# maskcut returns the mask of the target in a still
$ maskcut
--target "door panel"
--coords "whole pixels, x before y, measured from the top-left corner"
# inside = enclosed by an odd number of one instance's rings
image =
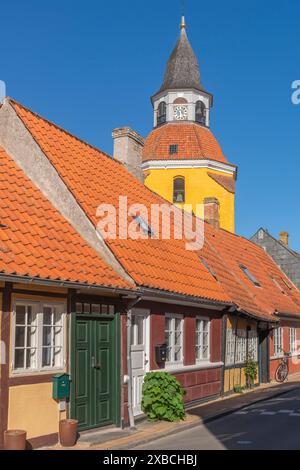
[[[138,309],[134,309],[134,313],[132,317],[132,327],[131,350],[132,376],[132,389],[133,409],[134,415],[138,415],[142,413],[141,405],[142,393],[142,388],[145,374],[148,370],[148,365],[147,342],[149,334],[147,327],[147,312],[143,312]]]
[[[79,430],[89,429],[112,423],[114,422],[114,405],[115,388],[116,384],[114,378],[117,364],[113,364],[114,332],[114,319],[76,318],[76,331],[75,346],[75,404],[74,408],[75,412],[75,417],[79,422]]]
[[[76,375],[75,389],[76,393],[76,415],[79,422],[79,427],[83,428],[89,425],[90,419],[91,393],[91,385],[87,371],[89,370],[91,350],[90,337],[90,325],[88,320],[78,320],[76,324],[76,336],[77,340],[76,345],[76,369],[78,372]]]

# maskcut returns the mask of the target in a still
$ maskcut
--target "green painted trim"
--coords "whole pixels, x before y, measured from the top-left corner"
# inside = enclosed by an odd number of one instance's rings
[[[76,378],[75,367],[75,359],[76,337],[76,313],[72,312],[70,315],[70,333],[69,338],[70,344],[69,348],[70,360],[70,374],[71,378],[70,397],[70,418],[75,420],[75,382]]]
[[[121,405],[122,407],[121,398],[121,339],[121,317],[120,312],[116,312],[114,322],[114,326],[115,342],[113,363],[117,365],[115,372],[115,378],[114,397],[113,401],[115,405],[114,421],[117,426],[121,426]]]

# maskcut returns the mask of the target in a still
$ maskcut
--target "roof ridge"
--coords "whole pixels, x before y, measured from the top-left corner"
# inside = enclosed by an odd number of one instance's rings
[[[14,99],[10,97],[6,97],[5,99],[11,103],[16,105],[19,106],[25,110],[29,112],[36,117],[42,120],[56,128],[62,132],[68,135],[83,144],[98,152],[99,153],[104,156],[111,159],[117,163],[124,167],[124,166],[119,160],[115,159],[110,155],[106,152],[93,145],[86,141],[78,137],[69,131],[50,120],[41,115]]]

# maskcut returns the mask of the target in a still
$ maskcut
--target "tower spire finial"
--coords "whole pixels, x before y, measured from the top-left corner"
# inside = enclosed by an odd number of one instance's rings
[[[185,29],[186,28],[185,17],[186,16],[182,15],[181,20],[180,28],[183,29]]]

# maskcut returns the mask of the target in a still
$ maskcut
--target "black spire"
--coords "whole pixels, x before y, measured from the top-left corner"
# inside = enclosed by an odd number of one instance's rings
[[[159,93],[168,89],[188,89],[193,88],[205,92],[200,80],[200,73],[198,61],[194,52],[189,42],[186,31],[185,19],[183,15],[181,22],[181,29],[179,38],[173,51],[168,61],[163,83],[159,91]]]

